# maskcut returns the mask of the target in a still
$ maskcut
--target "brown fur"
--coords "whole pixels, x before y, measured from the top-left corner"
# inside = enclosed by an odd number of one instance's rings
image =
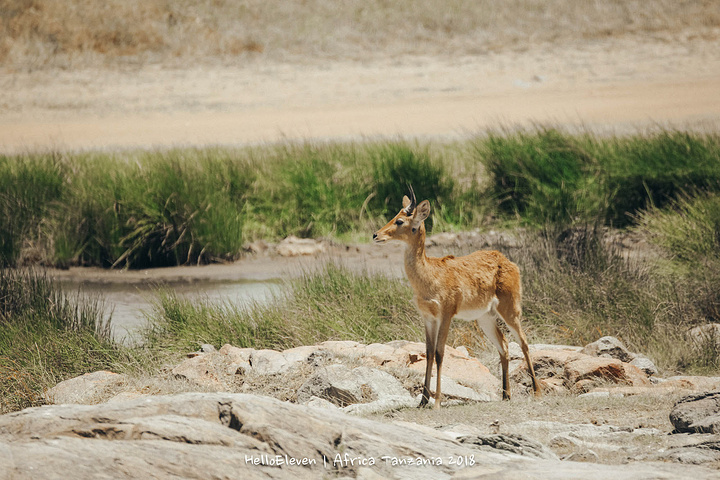
[[[498,315],[517,336],[527,363],[536,397],[540,395],[540,388],[535,376],[526,338],[520,326],[522,292],[519,268],[498,251],[480,250],[464,256],[428,257],[425,252],[426,233],[424,223],[430,211],[429,201],[425,200],[415,207],[408,198],[404,197],[402,210],[387,224],[375,233],[373,238],[376,243],[383,243],[390,240],[404,241],[407,245],[405,256],[405,270],[415,294],[415,301],[426,323],[426,347],[427,365],[422,399],[419,406],[427,405],[430,395],[430,383],[433,363],[437,364],[437,384],[434,407],[439,409],[441,400],[441,370],[446,340],[452,318],[466,311],[474,318],[499,351],[502,368],[503,399],[510,399],[508,372],[508,349],[506,337],[493,320]]]

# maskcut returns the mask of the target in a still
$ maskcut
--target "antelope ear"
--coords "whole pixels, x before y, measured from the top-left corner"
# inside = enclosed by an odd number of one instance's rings
[[[430,213],[430,205],[428,200],[423,200],[416,208],[412,221],[412,228],[415,232],[426,218],[427,219]]]
[[[411,204],[411,200],[406,196],[404,196],[402,202],[404,210],[405,209]]]

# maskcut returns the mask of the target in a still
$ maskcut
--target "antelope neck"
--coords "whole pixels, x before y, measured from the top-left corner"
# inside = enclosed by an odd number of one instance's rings
[[[405,269],[408,277],[412,278],[411,272],[417,272],[425,267],[427,258],[425,251],[425,245],[426,233],[424,225],[421,225],[418,231],[407,243],[405,254]]]

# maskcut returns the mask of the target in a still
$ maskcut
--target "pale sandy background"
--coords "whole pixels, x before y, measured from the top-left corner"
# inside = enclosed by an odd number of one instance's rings
[[[382,56],[382,51],[365,60],[319,59],[308,57],[286,61],[262,57],[250,58],[241,65],[216,64],[173,66],[155,65],[37,69],[28,72],[6,69],[0,73],[0,151],[17,152],[39,149],[74,149],[258,143],[293,139],[355,139],[370,136],[438,137],[449,138],[475,134],[487,129],[541,124],[609,131],[613,133],[636,132],[656,125],[717,130],[720,120],[720,35],[696,35],[682,33],[624,36],[543,44],[471,55],[428,55]]]

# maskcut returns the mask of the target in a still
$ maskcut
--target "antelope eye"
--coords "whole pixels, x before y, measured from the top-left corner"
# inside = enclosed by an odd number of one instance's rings
[[[399,219],[395,221],[395,225],[400,226],[402,226],[404,223],[405,222],[401,219]]]

